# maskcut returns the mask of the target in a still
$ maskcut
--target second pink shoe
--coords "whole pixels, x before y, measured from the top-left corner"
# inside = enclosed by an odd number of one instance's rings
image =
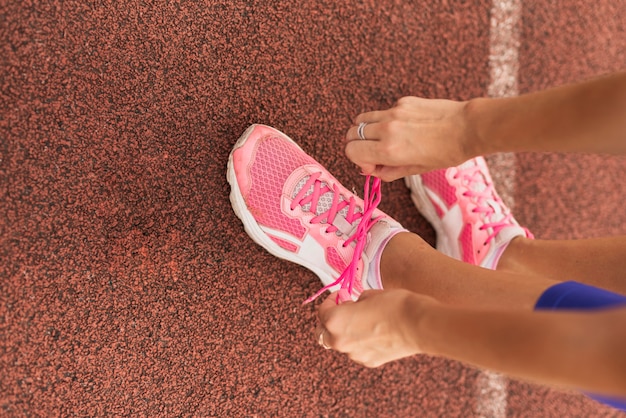
[[[420,212],[433,226],[437,235],[437,249],[453,258],[494,270],[502,253],[510,241],[517,236],[533,237],[531,233],[519,225],[496,191],[484,157],[476,157],[458,166],[404,178],[407,186],[410,190],[412,199]]]

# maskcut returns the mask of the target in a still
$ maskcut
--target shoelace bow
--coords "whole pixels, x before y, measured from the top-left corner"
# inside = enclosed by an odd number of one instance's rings
[[[493,184],[486,181],[481,172],[479,166],[464,168],[459,168],[457,173],[454,176],[455,179],[462,175],[463,180],[467,181],[467,190],[462,195],[468,198],[476,198],[476,207],[471,211],[474,213],[480,213],[484,214],[483,219],[489,219],[490,222],[484,222],[479,229],[482,230],[492,229],[491,233],[487,238],[484,244],[486,245],[504,228],[512,225],[512,214],[507,212],[502,201],[495,192]],[[491,221],[490,216],[496,213],[495,209],[487,203],[490,201],[494,202],[503,209],[503,217],[496,221]],[[480,191],[472,189],[471,185],[477,183],[485,186],[484,190]]]
[[[318,180],[322,173],[314,173],[295,197],[291,204],[292,211],[298,205],[303,206],[309,203],[312,211],[316,210],[319,198],[327,192],[333,192],[333,200],[329,210],[314,217],[310,222],[327,224],[326,233],[337,233],[338,229],[333,223],[338,213],[343,209],[347,207],[346,221],[351,224],[360,219],[355,231],[342,245],[346,247],[355,241],[353,258],[336,281],[325,286],[303,303],[307,304],[315,300],[327,290],[339,284],[340,288],[337,296],[336,303],[344,302],[351,299],[352,292],[357,271],[367,240],[367,234],[379,219],[381,217],[371,217],[381,201],[381,181],[378,177],[371,180],[371,176],[367,175],[364,188],[364,203],[363,212],[359,211],[355,200],[352,196],[348,201],[341,199],[339,188],[335,183],[332,188]],[[307,195],[312,185],[314,191]]]

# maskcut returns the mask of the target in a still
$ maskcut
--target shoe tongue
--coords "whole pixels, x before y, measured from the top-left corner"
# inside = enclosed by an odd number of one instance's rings
[[[495,211],[486,218],[491,222],[496,222],[504,218],[506,215],[503,210],[502,205],[497,202],[495,198],[488,198],[484,199],[481,199],[481,206],[489,206]],[[484,193],[489,187],[493,188],[493,185],[489,186],[486,178],[482,171],[475,172],[474,176],[468,185],[469,190],[478,193]],[[477,165],[473,159],[458,166],[460,170],[470,169],[475,167]],[[492,190],[491,195],[496,192]]]
[[[479,177],[473,177],[473,181],[468,185],[470,190],[476,192],[480,193],[484,192],[487,188],[487,180],[484,176],[480,171],[473,175],[480,174],[480,181],[477,181]],[[474,168],[477,165],[473,159],[469,160],[458,166],[458,169],[461,171]]]
[[[328,192],[321,194],[317,203],[315,210],[315,215],[320,215],[330,210],[335,193],[332,191],[328,191]],[[306,175],[297,183],[291,195],[292,200],[300,192],[310,178],[310,175]],[[338,216],[345,219],[348,213],[348,207],[345,207],[338,212]],[[311,203],[307,203],[301,207],[305,211],[312,212],[311,207]],[[309,189],[303,197],[307,197],[313,193],[314,185],[311,185]],[[321,188],[331,187],[325,182],[321,181]],[[340,194],[340,202],[345,200]]]

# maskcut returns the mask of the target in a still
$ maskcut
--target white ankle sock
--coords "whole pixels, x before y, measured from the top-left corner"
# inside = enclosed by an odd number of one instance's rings
[[[367,286],[364,286],[364,288],[378,289],[382,290],[383,288],[381,275],[380,270],[380,262],[384,249],[391,239],[397,234],[401,232],[407,232],[407,230],[403,228],[394,228],[381,244],[377,250],[369,265],[366,281]]]
[[[512,240],[520,236],[532,237],[532,234],[525,229],[517,226],[513,226],[502,230],[495,239],[496,249],[487,257],[483,261],[480,265],[481,267],[493,270],[497,269],[498,262]]]
[[[504,243],[493,252],[492,256],[487,259],[482,263],[482,267],[493,270],[495,270],[500,259],[505,250],[508,246],[510,242],[509,240],[508,242]]]

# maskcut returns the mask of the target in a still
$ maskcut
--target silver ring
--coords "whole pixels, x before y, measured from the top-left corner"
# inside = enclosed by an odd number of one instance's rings
[[[319,336],[318,341],[319,345],[321,345],[324,349],[328,350],[332,348],[326,344],[324,340],[324,336],[325,330],[322,330],[322,331]]]
[[[363,122],[359,124],[357,132],[358,136],[361,140],[366,140],[366,138],[364,134],[364,129],[367,124],[368,123]]]

